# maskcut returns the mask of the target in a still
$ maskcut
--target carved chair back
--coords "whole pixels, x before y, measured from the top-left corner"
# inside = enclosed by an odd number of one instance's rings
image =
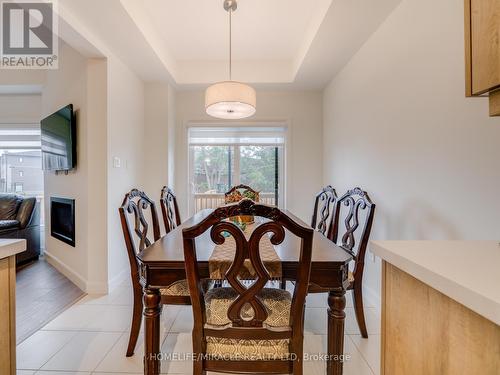
[[[333,233],[337,230],[334,228],[335,220],[334,222],[335,204],[338,198],[336,191],[332,186],[329,185],[325,187],[316,195],[311,223],[311,227],[331,239],[333,238]]]
[[[155,203],[143,192],[133,188],[129,193],[126,194],[122,203],[119,209],[120,218],[132,274],[137,274],[138,271],[137,266],[136,255],[156,241],[160,239],[160,233],[157,213]]]
[[[334,223],[335,230],[333,234],[332,240],[353,256],[355,265],[353,272],[354,278],[362,274],[364,266],[364,259],[371,231],[376,205],[372,202],[367,193],[358,187],[348,191],[341,197],[337,200],[334,217],[335,225]],[[343,225],[340,226],[339,221],[343,218]],[[337,241],[340,235],[340,243]]]
[[[241,184],[239,185],[233,186],[230,190],[225,193],[225,203],[234,203],[238,202],[243,199],[247,198],[251,199],[256,202],[259,202],[260,196],[259,192],[258,192],[249,186]]]
[[[161,191],[160,203],[162,212],[163,220],[165,228],[167,234],[181,224],[181,220],[177,200],[172,190],[166,186],[164,186]]]
[[[246,198],[238,203],[227,205],[216,209],[196,226],[183,229],[184,248],[186,271],[191,297],[194,316],[194,328],[193,335],[203,342],[205,336],[236,339],[254,340],[265,339],[289,339],[303,336],[297,332],[303,331],[303,319],[305,300],[308,288],[311,265],[312,242],[314,231],[310,228],[302,226],[276,207],[258,204]],[[270,235],[270,240],[273,245],[281,244],[285,237],[285,229],[289,231],[288,235],[293,235],[300,239],[300,251],[299,266],[291,307],[290,326],[283,330],[276,330],[263,324],[269,313],[258,296],[271,277],[263,263],[259,250],[260,239],[264,236]],[[231,323],[222,329],[211,329],[205,326],[206,321],[204,292],[202,288],[197,263],[196,244],[195,239],[209,229],[212,242],[220,245],[224,243],[227,234],[233,237],[236,244],[235,255],[231,266],[226,273],[226,279],[237,294],[237,298],[230,306],[227,315]],[[255,228],[248,240],[240,229],[227,218],[241,215],[251,215],[269,219]],[[238,276],[247,258],[256,272],[256,280],[249,286],[242,283]],[[242,310],[247,303],[252,307],[253,316],[250,320],[242,317]]]

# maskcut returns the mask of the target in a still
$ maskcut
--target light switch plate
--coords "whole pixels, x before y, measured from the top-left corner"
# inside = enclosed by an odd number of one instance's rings
[[[118,157],[114,157],[113,160],[113,167],[116,168],[120,168],[121,166],[121,159]]]

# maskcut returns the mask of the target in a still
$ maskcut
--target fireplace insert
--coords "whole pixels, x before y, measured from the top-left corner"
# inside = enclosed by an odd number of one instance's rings
[[[74,247],[75,247],[75,200],[73,199],[51,197],[50,204],[51,234],[54,237]]]

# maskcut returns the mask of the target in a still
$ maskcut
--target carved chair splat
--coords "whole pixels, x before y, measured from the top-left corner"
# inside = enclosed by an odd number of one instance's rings
[[[164,186],[161,191],[160,202],[162,213],[163,220],[165,228],[165,232],[168,233],[172,230],[181,224],[181,220],[178,206],[176,197],[173,192],[168,186]]]
[[[130,266],[134,298],[131,329],[126,356],[128,357],[133,355],[141,326],[143,309],[143,289],[139,282],[140,278],[139,268],[136,257],[139,253],[160,239],[160,232],[157,212],[155,204],[145,193],[137,189],[133,189],[124,196],[122,204],[119,208],[119,213]],[[175,304],[190,305],[190,299],[186,282],[178,281],[168,288],[161,290],[161,300],[163,304]],[[145,217],[150,216],[150,223]],[[152,232],[152,238],[148,237]]]
[[[311,266],[312,242],[314,231],[310,228],[302,226],[276,207],[258,204],[246,198],[240,202],[218,208],[196,225],[183,229],[184,255],[188,282],[193,305],[194,322],[193,335],[193,350],[196,358],[204,358],[203,354],[209,354],[209,359],[193,360],[193,374],[200,375],[207,371],[249,373],[285,373],[302,374],[303,334],[304,305],[309,281]],[[212,241],[218,244],[224,243],[226,235],[233,236],[236,244],[235,255],[231,266],[225,276],[232,288],[216,288],[207,293],[232,293],[233,297],[227,309],[219,314],[226,320],[224,325],[214,325],[212,321],[214,313],[214,299],[203,291],[201,287],[196,250],[196,239],[209,229]],[[285,239],[285,230],[300,239],[299,267],[293,297],[289,292],[279,289],[265,288],[266,283],[271,278],[260,256],[259,246],[261,237],[269,235],[272,244],[279,245]],[[245,347],[252,344],[252,340],[269,340],[281,348],[274,354],[280,358],[266,357],[248,361],[245,357]],[[241,215],[250,215],[263,217],[269,219],[254,230],[248,240],[237,226],[225,219]],[[237,347],[241,349],[239,360],[226,360],[218,359],[220,343],[229,341],[232,348]],[[256,273],[256,280],[249,286],[242,283],[238,276],[246,258],[250,261]],[[287,309],[280,311],[268,309],[266,297],[269,293],[281,296],[288,302]],[[286,311],[286,325],[273,326],[274,313]],[[288,355],[293,352],[297,357]],[[253,311],[249,316],[248,311]]]

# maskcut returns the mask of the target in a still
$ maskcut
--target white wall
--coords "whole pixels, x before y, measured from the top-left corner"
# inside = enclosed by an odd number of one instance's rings
[[[125,194],[133,187],[143,188],[142,181],[145,148],[144,141],[144,84],[134,73],[117,58],[110,56],[108,60],[108,100],[107,151],[108,169],[107,180],[108,202],[108,281],[111,287],[130,274],[129,265],[118,212],[118,208],[121,204]],[[120,168],[113,167],[113,157],[118,157],[120,161]]]
[[[108,72],[108,62],[104,59],[87,59],[87,100],[88,114],[87,119],[88,127],[87,160],[89,173],[87,177],[88,211],[88,271],[89,289],[98,292],[105,292],[108,288],[107,278],[109,261],[106,261],[106,242],[109,236],[105,209],[109,198],[106,193],[109,167],[105,162],[107,154],[107,138],[108,90],[107,76]]]
[[[321,189],[322,175],[322,99],[321,92],[311,91],[257,91],[257,112],[255,116],[245,120],[245,122],[286,121],[289,125],[287,151],[287,158],[286,207],[304,220],[310,221],[312,206],[312,197]],[[182,217],[186,219],[188,192],[187,124],[191,121],[206,121],[212,123],[217,120],[206,115],[204,107],[204,91],[181,91],[176,94],[176,141],[175,186]],[[217,123],[223,123],[222,119]]]
[[[33,69],[0,69],[0,88],[7,93],[19,92],[20,90],[24,92],[28,91],[39,92],[46,80],[47,70]]]
[[[174,180],[175,118],[175,93],[171,86],[166,83],[155,82],[145,83],[145,95],[144,99],[145,105],[144,140],[144,165],[141,185],[144,190],[157,204],[157,208],[160,218],[160,229],[163,234],[164,232],[159,203],[161,188],[166,185],[173,186]]]
[[[25,95],[0,95],[0,123],[39,123],[41,116],[41,94]]]
[[[92,228],[100,228],[106,215],[105,205],[99,204],[106,192],[102,187],[105,164],[94,162],[95,155],[102,155],[106,145],[102,140],[100,129],[106,129],[105,111],[103,114],[101,101],[105,98],[105,87],[100,84],[105,68],[105,60],[95,60],[90,62],[66,44],[62,44],[60,50],[59,70],[47,71],[46,81],[42,93],[42,118],[72,102],[76,111],[77,123],[77,167],[67,175],[44,172],[45,219],[46,225],[46,254],[49,260],[82,289],[88,292],[106,291],[106,231],[93,231]],[[50,200],[51,196],[72,198],[76,200],[75,204],[76,246],[72,247],[50,236]],[[99,186],[92,185],[99,182]]]
[[[367,190],[377,205],[372,239],[500,239],[500,201],[497,196],[500,183],[500,118],[488,118],[488,104],[485,98],[464,98],[464,57],[463,2],[454,0],[404,0],[324,91],[324,182],[333,184],[341,192],[358,184]],[[380,265],[367,260],[368,267],[364,282],[372,296],[380,297]]]
[[[82,289],[88,292],[103,293],[129,275],[129,266],[118,211],[125,193],[133,187],[141,187],[144,162],[144,83],[115,56],[109,56],[105,59],[86,59],[64,43],[61,48],[60,69],[48,73],[42,96],[44,116],[67,104],[73,103],[77,111],[77,168],[67,175],[50,172],[45,173],[45,197],[48,203],[50,196],[76,198],[76,248],[71,247],[51,237],[49,227],[46,234],[48,259],[52,262]],[[113,161],[115,157],[120,159],[120,167],[114,167]],[[46,214],[51,214],[47,206]]]
[[[149,83],[145,85],[145,108],[144,161],[144,171],[143,186],[146,193],[154,200],[158,200],[160,195],[160,189],[168,183],[168,163],[169,155],[168,132],[169,104],[169,88],[167,84],[157,83]]]
[[[176,177],[175,163],[176,147],[175,148],[176,140],[176,99],[176,93],[174,89],[169,84],[168,96],[169,94],[168,107],[168,129],[167,133],[168,145],[168,184],[173,187]]]

